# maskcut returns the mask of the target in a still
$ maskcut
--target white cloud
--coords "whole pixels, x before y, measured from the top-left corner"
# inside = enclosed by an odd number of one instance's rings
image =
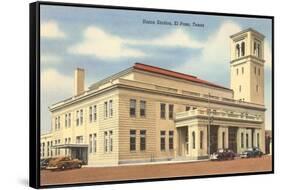
[[[229,66],[230,56],[230,41],[229,36],[237,32],[241,31],[241,27],[237,24],[233,22],[224,22],[212,35],[211,34],[203,45],[202,43],[202,52],[188,59],[185,64],[177,69],[177,70],[188,73],[191,71],[195,72],[194,74],[205,77],[209,75],[211,70],[214,74],[214,72],[219,72],[219,68],[222,67]]]
[[[51,129],[51,116],[48,107],[53,104],[57,102],[72,96],[74,82],[72,77],[65,75],[64,75],[60,73],[54,69],[47,69],[43,71],[42,70],[41,77],[41,111],[42,132],[45,132]]]
[[[41,59],[41,63],[44,64],[53,65],[62,63],[62,58],[60,56],[53,54],[42,54],[40,58]]]
[[[57,22],[52,20],[53,21],[49,21],[43,22],[42,21],[40,29],[41,35],[41,37],[46,38],[54,39],[61,38],[65,38],[66,36],[64,32],[60,29],[58,24]]]
[[[177,47],[196,48],[202,48],[204,44],[201,42],[194,40],[190,37],[188,33],[181,29],[176,29],[170,33],[153,39],[147,40],[127,40],[128,45],[129,44],[133,44],[140,45],[140,44],[145,45],[153,45],[160,46]]]
[[[126,47],[125,40],[117,36],[107,33],[99,28],[93,26],[87,28],[84,33],[84,38],[82,42],[75,45],[69,48],[69,52],[76,54],[91,56],[93,55],[101,59],[110,59],[126,57],[140,57],[145,55],[142,51],[132,48]]]
[[[192,39],[189,34],[180,29],[175,30],[168,34],[155,38],[147,40],[136,40],[132,39],[124,38],[108,33],[101,29],[95,26],[91,26],[86,29],[83,34],[84,38],[83,41],[72,46],[68,49],[70,53],[83,55],[90,56],[95,56],[101,59],[110,59],[126,57],[139,57],[148,56],[144,52],[136,48],[128,47],[134,45],[162,46],[163,47],[174,47],[197,48],[202,48],[204,44],[201,42]]]

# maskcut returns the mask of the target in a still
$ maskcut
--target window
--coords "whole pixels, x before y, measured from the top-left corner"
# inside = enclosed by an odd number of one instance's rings
[[[58,155],[60,155],[60,149],[58,149]],[[58,141],[58,146],[60,143],[60,138]]]
[[[257,146],[259,149],[260,145],[260,140],[259,133],[257,133]]]
[[[171,104],[169,106],[169,119],[173,119],[173,114],[174,106],[175,105]]]
[[[67,149],[65,149],[65,157],[67,154]],[[65,144],[67,144],[67,138],[65,138]]]
[[[113,150],[113,131],[109,131],[109,151],[112,152]]]
[[[113,100],[110,100],[109,103],[109,116],[112,117],[113,115]]]
[[[65,114],[65,128],[67,128],[68,124],[68,114]]]
[[[81,108],[80,113],[80,125],[83,125],[83,110]]]
[[[48,140],[47,145],[47,157],[51,156],[50,155],[50,142]]]
[[[256,92],[258,92],[258,85],[256,85]]]
[[[245,54],[245,42],[242,42],[241,45],[241,56],[244,56]]]
[[[98,106],[94,105],[93,110],[93,118],[95,122],[97,119],[97,107]]]
[[[55,157],[58,153],[58,151],[56,147],[55,150]],[[54,144],[57,145],[57,140],[55,140]]]
[[[90,134],[89,137],[89,153],[92,153],[93,151],[93,145],[92,138],[92,134]]]
[[[58,129],[60,129],[60,116],[58,116]]]
[[[42,157],[44,157],[45,147],[45,143],[42,143]]]
[[[82,144],[83,142],[83,136],[77,136],[76,139],[76,143],[78,144]]]
[[[91,123],[93,120],[93,110],[91,105],[89,108],[89,122]]]
[[[79,111],[77,111],[76,114],[76,125],[79,126]]]
[[[107,118],[108,116],[108,102],[104,102],[104,118]]]
[[[169,148],[170,150],[174,149],[174,131],[169,131]]]
[[[93,135],[93,152],[96,153],[97,145],[97,137],[95,132]]]
[[[200,149],[203,149],[203,131],[200,131]]]
[[[130,130],[130,151],[135,151],[136,149],[136,130]]]
[[[239,58],[240,56],[240,45],[238,43],[236,46],[236,57]]]
[[[108,134],[105,130],[104,135],[104,152],[107,152],[108,150]]]
[[[258,68],[258,74],[260,77],[260,68]]]
[[[195,132],[193,130],[192,135],[192,146],[194,150],[196,148],[195,143],[196,142],[195,139],[196,141],[195,136]]]
[[[185,111],[189,111],[190,110],[190,106],[186,106],[186,107]]]
[[[71,127],[71,113],[69,113],[68,116],[68,126]]]
[[[140,150],[142,151],[146,150],[146,130],[140,130]]]
[[[237,67],[236,72],[237,76],[239,73],[239,69]]]
[[[166,112],[165,114],[166,109],[166,105],[163,103],[161,103],[160,106],[160,118],[165,119],[165,118]]]
[[[244,74],[244,67],[242,67],[242,74]]]
[[[161,151],[165,151],[165,131],[160,131],[160,147]]]
[[[241,148],[244,148],[244,135],[245,134],[241,133]]]
[[[57,116],[55,119],[55,130],[57,130]]]
[[[255,66],[254,68],[254,74],[256,74],[256,70],[257,70]]]
[[[243,91],[242,90],[242,86],[240,84],[239,86],[239,92]]]
[[[249,148],[249,137],[247,133],[246,136],[246,148]]]
[[[260,57],[260,44],[258,44],[257,47],[257,56]]]
[[[136,115],[136,100],[134,99],[130,99],[130,115],[131,117],[135,117]]]
[[[225,146],[225,132],[222,132],[222,147],[224,150]]]
[[[146,101],[141,100],[140,103],[140,115],[141,117],[145,117],[146,115]]]

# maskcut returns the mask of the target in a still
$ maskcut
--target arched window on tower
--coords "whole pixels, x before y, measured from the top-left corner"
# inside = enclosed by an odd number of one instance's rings
[[[240,56],[240,45],[238,43],[236,46],[236,55],[238,59]]]
[[[260,57],[260,44],[257,44],[257,57]]]
[[[245,42],[242,42],[241,45],[241,56],[245,56]]]
[[[254,55],[257,55],[257,44],[258,43],[254,42],[254,53],[253,51]]]

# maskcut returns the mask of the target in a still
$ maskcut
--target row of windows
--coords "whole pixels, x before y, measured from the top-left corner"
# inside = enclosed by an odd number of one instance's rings
[[[239,85],[239,92],[242,92],[242,85]],[[260,86],[256,85],[256,92],[259,92],[259,87]]]
[[[261,72],[260,68],[254,67],[254,74],[257,75],[258,73],[259,77]],[[243,76],[244,72],[244,67],[241,67],[241,73]],[[239,68],[236,68],[236,74],[238,77],[239,73]]]
[[[160,131],[160,149],[161,151],[165,151],[166,149],[166,131]],[[168,136],[169,140],[168,144],[169,143],[168,149],[171,150],[175,149],[174,148],[174,131],[169,131]]]
[[[129,112],[131,117],[136,117],[137,101],[136,99],[130,99],[130,105]],[[146,101],[142,100],[140,100],[139,105],[140,103],[139,110],[140,108],[139,112],[141,117],[145,117],[146,115]]]
[[[109,101],[104,102],[104,118],[113,117],[113,100],[109,100]],[[89,107],[89,122],[91,123],[96,121],[97,119],[97,105],[94,105]],[[84,110],[82,109],[76,111],[76,126],[83,125],[84,119]],[[65,126],[66,128],[71,127],[71,113],[66,113],[65,116]],[[58,116],[56,117],[55,118],[55,130],[59,130],[61,127],[61,118],[62,117]]]
[[[161,103],[160,106],[160,118],[162,119],[166,119],[166,105],[165,103]],[[174,111],[174,106],[173,104],[169,104],[168,107],[168,117],[169,119],[173,119]]]
[[[237,43],[235,48],[236,50],[236,57],[239,58],[243,56],[245,56],[245,42],[241,42],[241,44]],[[261,47],[260,42],[256,42],[256,41],[254,42],[253,55],[254,55],[258,57],[261,57]]]
[[[241,148],[244,148],[245,147],[244,140],[244,133],[241,133]],[[246,148],[249,148],[249,136],[246,132]],[[260,145],[259,138],[259,133],[257,133],[257,147],[261,146]]]
[[[136,151],[136,130],[130,130],[130,151]],[[140,130],[140,149],[141,151],[145,151],[146,149],[146,130]]]
[[[112,152],[113,150],[113,131],[105,131],[104,134],[104,152]]]

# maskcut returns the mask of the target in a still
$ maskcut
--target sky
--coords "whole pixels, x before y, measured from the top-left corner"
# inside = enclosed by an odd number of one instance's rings
[[[265,35],[265,85],[266,129],[271,129],[271,96],[272,88],[271,73],[272,65],[271,61],[272,53],[271,47],[272,41],[272,26],[271,20],[265,19],[203,15],[172,13],[136,11],[93,8],[41,5],[40,18],[41,89],[41,133],[48,132],[51,128],[51,117],[48,107],[57,102],[73,96],[74,90],[74,71],[77,67],[84,68],[86,72],[86,87],[106,77],[132,66],[135,62],[139,62],[193,75],[226,87],[230,87],[230,41],[229,36],[250,27]],[[157,20],[164,22],[172,24],[157,24]],[[154,20],[155,24],[147,24]],[[178,21],[178,25],[173,24]]]

